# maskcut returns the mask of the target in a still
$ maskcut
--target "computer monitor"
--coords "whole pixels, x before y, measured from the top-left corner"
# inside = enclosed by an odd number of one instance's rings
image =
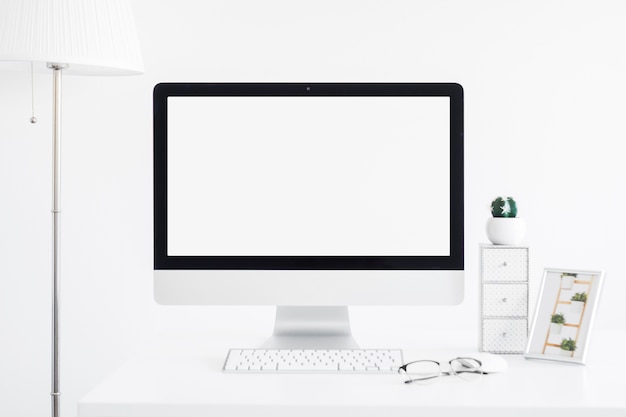
[[[464,265],[463,88],[456,83],[161,83],[154,88],[154,292],[157,303],[181,305],[278,305],[274,334],[266,346],[295,347],[354,347],[346,305],[453,305],[462,302],[464,289]]]

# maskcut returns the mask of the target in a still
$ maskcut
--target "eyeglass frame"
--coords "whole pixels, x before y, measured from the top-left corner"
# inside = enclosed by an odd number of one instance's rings
[[[442,371],[440,362],[433,360],[428,360],[428,359],[412,361],[402,365],[398,369],[397,373],[402,374],[402,370],[406,376],[410,376],[406,368],[410,365],[422,362],[429,362],[434,363],[438,366],[439,370],[438,374],[429,377],[408,379],[403,383],[407,384],[437,378],[444,376],[458,375],[464,373],[473,373],[482,375],[486,375],[490,373],[482,370],[482,362],[476,358],[466,357],[457,357],[448,361],[451,371]],[[461,365],[471,369],[465,370],[455,371],[451,364],[457,360]],[[479,365],[478,367],[468,366],[467,360],[475,361]]]

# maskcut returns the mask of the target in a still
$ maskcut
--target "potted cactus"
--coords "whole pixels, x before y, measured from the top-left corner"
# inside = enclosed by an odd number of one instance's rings
[[[573,356],[573,354],[577,347],[576,342],[576,341],[570,338],[565,339],[564,337],[560,345],[561,350],[561,354],[564,356]]]
[[[551,316],[550,331],[551,334],[560,334],[563,327],[566,322],[565,318],[563,313],[556,313]]]
[[[517,202],[511,197],[496,197],[491,204],[491,210],[492,216],[487,223],[487,236],[492,243],[498,245],[514,245],[522,243],[526,230],[526,225],[523,219],[517,217]]]
[[[570,273],[563,273],[561,276],[561,288],[564,290],[571,290],[574,284],[574,281],[576,277],[576,274]]]
[[[582,312],[584,306],[587,300],[587,294],[584,292],[580,293],[575,293],[571,298],[571,310],[574,312],[578,313]]]

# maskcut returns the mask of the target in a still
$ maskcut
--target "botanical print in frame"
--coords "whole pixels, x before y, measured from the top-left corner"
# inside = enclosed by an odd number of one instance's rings
[[[539,299],[538,299],[528,344],[524,356],[529,358],[550,360],[584,364],[590,339],[590,334],[596,310],[604,276],[604,271],[588,271],[553,269],[545,268],[543,276]]]

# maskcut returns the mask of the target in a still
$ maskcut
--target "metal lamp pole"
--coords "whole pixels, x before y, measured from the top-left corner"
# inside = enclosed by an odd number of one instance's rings
[[[52,268],[53,272],[52,281],[52,375],[51,387],[52,417],[60,417],[59,365],[59,289],[60,267],[60,191],[61,169],[61,89],[62,71],[67,68],[67,64],[48,63],[48,67],[53,71],[53,202],[52,206],[53,224],[53,263]]]

